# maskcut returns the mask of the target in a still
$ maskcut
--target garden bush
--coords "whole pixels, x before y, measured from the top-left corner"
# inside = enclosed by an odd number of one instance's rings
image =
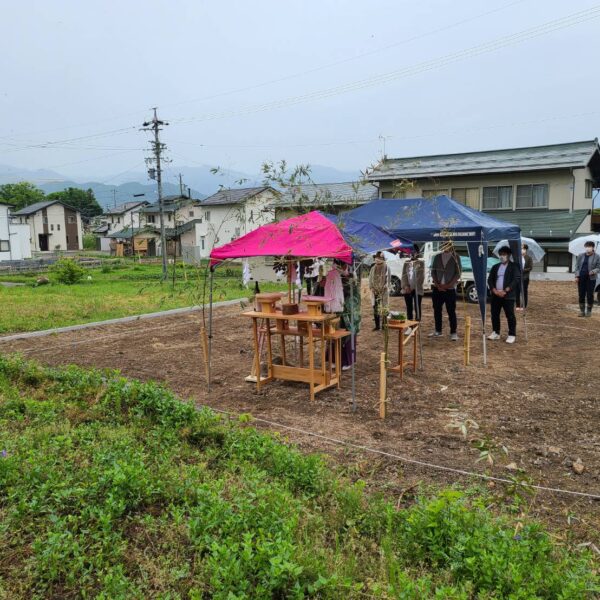
[[[60,283],[68,285],[72,285],[77,283],[82,280],[86,272],[85,268],[81,266],[78,262],[73,259],[67,258],[61,258],[51,267],[51,271],[54,275],[55,279]]]

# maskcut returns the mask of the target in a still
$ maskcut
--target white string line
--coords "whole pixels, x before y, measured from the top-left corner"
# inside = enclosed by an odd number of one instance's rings
[[[348,442],[320,434],[257,417],[250,413],[253,420],[267,424],[277,428],[281,428],[312,437],[320,439],[334,445],[339,445],[392,458],[399,461],[438,470],[445,471],[496,482],[513,485],[517,482],[507,479],[488,475],[457,468],[444,466],[399,455],[351,442]],[[532,484],[520,484],[525,487],[543,491],[585,497],[600,501],[600,494],[595,494]],[[218,413],[239,417],[241,413],[235,413],[219,409],[213,408],[208,405],[202,405]]]
[[[413,464],[438,470],[446,471],[496,482],[514,485],[516,483],[510,480],[446,466],[410,458],[349,442],[326,436],[268,420],[251,415],[253,420],[276,427],[281,428],[317,438],[332,444],[344,446],[389,457],[409,464]],[[585,497],[600,500],[600,495],[531,484],[523,484],[524,486],[542,491]],[[100,337],[88,340],[82,340],[59,346],[62,347],[127,335],[132,332],[120,332],[120,333]],[[227,415],[240,416],[240,414],[215,408],[205,404],[204,405],[215,412]],[[27,352],[56,349],[56,346],[39,349],[32,348],[21,351]],[[173,325],[168,324],[159,329],[164,329]],[[181,323],[187,325],[190,323]]]

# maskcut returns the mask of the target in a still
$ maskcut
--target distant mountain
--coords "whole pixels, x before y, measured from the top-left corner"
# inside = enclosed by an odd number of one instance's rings
[[[38,186],[46,193],[64,190],[65,188],[72,187],[86,190],[92,189],[99,204],[104,208],[111,207],[134,199],[134,196],[139,196],[139,200],[147,200],[152,202],[157,200],[157,187],[155,183],[149,184],[143,184],[138,182],[132,181],[118,185],[109,185],[92,181],[88,182],[77,182],[67,180],[63,181],[54,181],[50,183],[46,183]],[[179,185],[168,183],[163,183],[163,195],[177,195],[181,192]],[[192,190],[192,197],[198,199],[202,199],[207,196],[193,189]]]
[[[156,183],[150,182],[146,172],[130,173],[111,179],[111,184],[96,182],[92,176],[76,181],[69,177],[51,170],[41,169],[35,170],[12,167],[8,165],[0,165],[0,184],[28,181],[36,185],[47,193],[63,190],[68,187],[93,190],[99,204],[105,208],[131,200],[134,195],[145,194],[139,198],[154,202],[157,198]],[[177,173],[181,173],[184,185],[191,187],[193,198],[202,199],[217,192],[221,187],[230,188],[248,187],[262,185],[263,179],[260,174],[250,174],[239,171],[218,168],[216,174],[210,164],[196,167],[183,166],[177,168]],[[335,183],[358,180],[359,172],[345,171],[323,165],[311,165],[311,178],[316,183]],[[163,189],[165,195],[175,195],[180,193],[179,184],[170,172],[171,168],[163,177]]]
[[[322,165],[311,165],[311,178],[314,183],[339,183],[357,181],[360,177],[359,171],[343,171],[335,168]]]

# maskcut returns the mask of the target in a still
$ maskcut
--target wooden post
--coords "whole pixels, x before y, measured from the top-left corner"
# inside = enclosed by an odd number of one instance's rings
[[[386,363],[385,352],[382,352],[380,358],[380,402],[379,413],[381,419],[385,419],[386,415],[386,398],[387,394],[386,375]]]
[[[470,351],[471,329],[471,317],[466,315],[465,320],[465,324],[464,347],[464,365],[469,367],[470,363]]]
[[[209,381],[209,374],[208,351],[208,340],[207,333],[205,327],[202,327],[200,331],[201,344],[202,348],[203,355],[205,368],[205,373],[208,384]]]

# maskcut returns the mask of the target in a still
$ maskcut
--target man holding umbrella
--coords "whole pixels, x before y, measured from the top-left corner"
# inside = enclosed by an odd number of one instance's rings
[[[595,253],[595,243],[589,239],[584,245],[584,252],[577,256],[575,268],[575,280],[578,286],[579,299],[580,317],[591,317],[592,313],[593,299],[594,292],[600,271],[600,255]]]

